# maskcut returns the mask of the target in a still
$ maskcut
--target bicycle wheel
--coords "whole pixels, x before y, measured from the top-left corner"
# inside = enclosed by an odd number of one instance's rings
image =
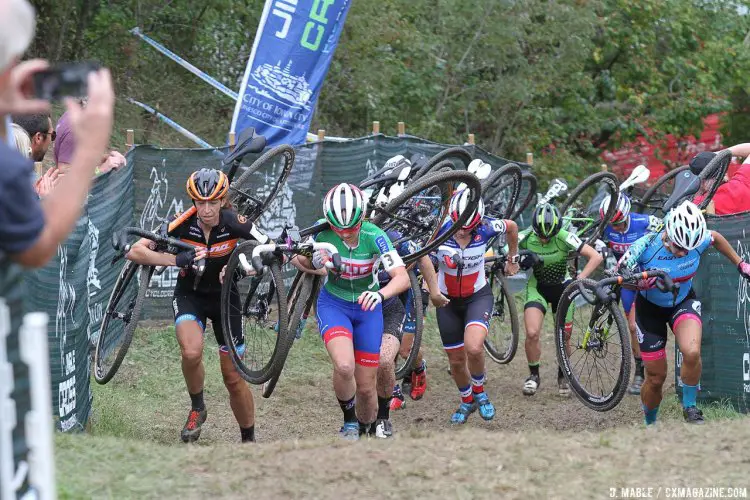
[[[247,217],[252,220],[256,220],[265,211],[275,198],[285,183],[293,166],[295,157],[294,149],[288,145],[280,145],[268,151],[262,155],[254,162],[235,180],[230,184],[230,201],[238,213]],[[271,165],[272,175],[276,178],[276,182],[269,185],[267,169],[261,167]],[[280,172],[276,164],[280,158],[283,162]],[[257,197],[255,193],[262,193]]]
[[[407,186],[403,192],[384,206],[375,206],[372,222],[385,231],[394,230],[405,236],[392,243],[396,246],[405,241],[414,242],[412,253],[401,257],[407,265],[431,252],[450,237],[461,227],[476,208],[481,195],[481,186],[475,175],[465,171],[451,171],[432,174],[424,177]],[[449,204],[455,186],[463,182],[473,193],[471,200],[459,220],[438,237],[438,231],[448,215]]]
[[[411,340],[411,345],[408,356],[404,359],[397,355],[396,359],[395,374],[395,378],[398,380],[402,379],[413,367],[421,346],[423,327],[423,312],[422,291],[416,275],[412,270],[408,272],[411,285],[410,289],[406,291],[407,295],[405,303],[406,314],[404,320],[402,338],[402,342]],[[413,333],[406,333],[406,328],[413,329]]]
[[[700,173],[699,177],[701,180],[701,190],[691,200],[697,201],[697,205],[700,209],[704,209],[708,206],[719,187],[722,183],[732,159],[732,154],[730,150],[726,149],[716,153],[716,155]]]
[[[254,384],[261,384],[269,380],[283,365],[294,337],[288,329],[288,313],[286,295],[280,264],[276,261],[269,265],[262,275],[246,276],[240,264],[239,256],[244,253],[250,262],[250,255],[258,242],[250,240],[242,243],[234,250],[227,265],[221,295],[222,321],[225,344],[228,348],[231,359],[241,376],[248,382]]]
[[[457,164],[462,165],[462,169],[466,169],[469,164],[473,159],[470,153],[462,147],[452,147],[444,150],[431,157],[423,167],[419,169],[414,178],[414,180],[418,180],[438,170],[437,165],[447,160],[451,162],[454,169]]]
[[[663,217],[664,215],[662,207],[673,191],[674,187],[674,179],[681,173],[690,168],[686,165],[677,168],[668,172],[662,176],[650,187],[646,191],[640,200],[633,200],[633,210],[634,212]]]
[[[513,163],[509,163],[491,174],[482,184],[483,200],[485,204],[485,213],[493,217],[501,219],[505,219],[512,213],[521,191],[522,179],[522,173],[520,167]]]
[[[289,333],[292,341],[289,347],[291,351],[298,326],[302,318],[314,287],[316,278],[320,278],[315,275],[298,271],[290,288],[287,297],[287,302],[289,313]],[[263,386],[262,397],[269,398],[272,394],[277,384],[283,370],[283,362]],[[287,356],[283,356],[285,361]]]
[[[590,244],[600,237],[604,229],[617,209],[617,203],[610,203],[608,211],[603,218],[599,216],[599,204],[608,195],[615,201],[618,196],[618,185],[616,176],[608,172],[599,172],[588,177],[577,187],[573,191],[565,201],[560,210],[564,220],[563,227],[576,233],[585,243]]]
[[[128,261],[123,268],[114,286],[101,324],[94,355],[94,376],[97,383],[102,384],[109,382],[116,373],[129,349],[142,309],[151,276],[154,271],[154,266],[142,266]]]
[[[492,314],[490,321],[489,331],[484,343],[485,351],[492,360],[500,364],[507,364],[511,362],[517,351],[519,339],[519,323],[516,304],[514,296],[508,292],[506,278],[498,271],[491,279],[494,302]]]
[[[594,296],[595,281],[586,279],[574,281],[566,287],[558,306],[556,317],[555,340],[558,363],[577,397],[586,406],[597,411],[608,411],[617,406],[624,396],[630,378],[631,362],[631,350],[630,335],[625,317],[617,301],[592,306],[583,298],[577,284],[581,282],[588,295]],[[570,324],[571,334],[568,348],[565,344],[565,336],[566,324]]]
[[[535,176],[529,172],[522,172],[521,187],[518,201],[508,219],[515,220],[523,213],[532,202],[536,196],[537,192],[537,180]]]

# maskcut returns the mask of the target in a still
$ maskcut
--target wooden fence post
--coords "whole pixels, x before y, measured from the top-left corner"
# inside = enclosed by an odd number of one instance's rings
[[[318,141],[321,142],[324,140],[325,136],[325,129],[318,129],[318,135],[317,133],[318,139]]]
[[[134,146],[134,130],[132,129],[127,129],[126,132],[126,151],[132,149]]]
[[[608,166],[605,164],[601,164],[601,171],[606,172],[608,171]]]
[[[526,155],[526,163],[529,165],[533,165],[533,153],[529,152],[527,152]]]
[[[472,145],[475,145],[475,136],[473,133],[469,133],[471,134],[468,134],[468,143]]]
[[[234,147],[236,144],[236,133],[233,131],[229,133],[229,145],[230,147]]]
[[[378,121],[373,121],[372,124],[372,135],[376,135],[380,133],[380,122]]]
[[[400,121],[399,123],[398,121],[398,136],[401,136],[405,135],[405,123]]]

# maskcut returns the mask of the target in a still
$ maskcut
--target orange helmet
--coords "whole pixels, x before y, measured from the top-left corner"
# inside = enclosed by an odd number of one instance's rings
[[[224,198],[227,194],[229,190],[229,182],[227,177],[223,172],[213,169],[203,168],[191,174],[187,181],[186,189],[188,194],[193,200],[200,201],[210,201]]]

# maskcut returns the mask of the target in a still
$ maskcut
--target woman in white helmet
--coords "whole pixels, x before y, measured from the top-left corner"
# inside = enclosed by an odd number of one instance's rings
[[[701,257],[711,245],[735,265],[743,278],[750,281],[750,264],[743,262],[725,238],[718,232],[709,230],[701,210],[690,201],[685,201],[666,215],[664,222],[664,229],[643,237],[634,243],[623,257],[621,264],[633,270],[664,270],[678,286],[674,293],[656,289],[654,279],[642,283],[636,299],[636,322],[641,355],[646,368],[646,379],[640,392],[646,425],[655,423],[667,372],[666,345],[668,324],[673,332],[683,358],[680,373],[683,384],[683,414],[686,422],[700,424],[704,422],[702,413],[696,406],[697,391],[701,373],[701,360],[700,351],[702,331],[701,312],[701,303],[692,288],[692,280],[698,269]]]
[[[440,246],[437,253],[438,267],[438,284],[440,291],[448,300],[447,305],[438,308],[436,313],[441,339],[449,361],[452,376],[458,388],[461,398],[461,404],[451,418],[451,423],[464,424],[471,413],[478,410],[483,420],[491,420],[495,414],[495,410],[484,390],[485,368],[484,343],[488,330],[494,302],[491,287],[485,279],[485,255],[488,241],[500,234],[506,234],[509,250],[505,271],[508,276],[518,272],[518,229],[515,222],[484,217],[484,206],[481,199],[477,208],[462,228]],[[440,229],[440,235],[453,225],[465,211],[469,204],[471,193],[468,189],[453,194],[449,207],[450,220],[446,221]]]
[[[386,233],[375,225],[365,220],[367,201],[361,190],[352,184],[342,183],[330,189],[323,201],[324,216],[330,228],[315,235],[315,241],[331,243],[339,251],[344,269],[341,273],[330,271],[319,295],[316,307],[319,330],[333,364],[333,387],[344,417],[344,424],[340,431],[342,437],[349,440],[358,440],[361,432],[376,433],[378,402],[376,392],[376,380],[383,329],[382,303],[389,298],[397,296],[410,287],[410,281],[403,262]],[[325,268],[325,262],[331,258],[326,251],[316,251],[311,259],[298,255],[295,260],[302,268],[314,271]],[[374,266],[379,262],[392,279],[382,288],[372,279]]]

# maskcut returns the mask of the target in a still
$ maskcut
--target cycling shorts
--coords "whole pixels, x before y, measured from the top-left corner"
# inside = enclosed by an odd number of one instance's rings
[[[365,367],[377,367],[379,362],[379,354],[383,331],[383,318],[382,305],[378,304],[373,311],[363,311],[357,302],[350,302],[333,295],[322,287],[318,298],[316,310],[319,330],[323,339],[326,344],[334,338],[342,336],[352,339],[354,347],[355,362]]]
[[[437,321],[443,346],[445,350],[463,348],[465,329],[472,325],[479,325],[488,331],[490,318],[493,310],[494,301],[490,284],[486,285],[470,296],[459,298],[449,297],[450,301],[448,305],[436,309]]]
[[[563,291],[572,280],[567,280],[563,283],[549,284],[542,284],[532,283],[533,279],[530,278],[526,287],[526,295],[524,309],[533,308],[539,309],[546,314],[547,303],[551,304],[552,314],[556,313],[559,302],[562,296]]]
[[[626,289],[622,288],[620,291],[620,300],[624,311],[626,315],[630,314],[632,308],[635,301],[636,295],[639,295],[637,290]]]
[[[644,361],[651,361],[666,358],[667,326],[668,324],[673,332],[680,322],[687,319],[694,319],[701,325],[701,303],[697,298],[692,288],[683,301],[672,307],[659,307],[638,294],[636,300],[636,332],[641,352],[641,356]]]
[[[207,320],[211,320],[215,338],[221,354],[228,354],[228,350],[224,336],[221,315],[221,295],[213,293],[206,294],[197,292],[190,293],[175,290],[172,302],[175,320],[175,326],[184,321],[192,320],[197,322],[204,331],[207,325]],[[240,309],[240,302],[238,293],[231,293],[230,300],[232,313],[230,318],[232,330],[235,335],[233,341],[235,346],[244,346],[244,339]]]
[[[405,319],[406,313],[404,305],[400,297],[391,297],[382,303],[383,323],[383,333],[392,335],[401,341],[403,336]]]

